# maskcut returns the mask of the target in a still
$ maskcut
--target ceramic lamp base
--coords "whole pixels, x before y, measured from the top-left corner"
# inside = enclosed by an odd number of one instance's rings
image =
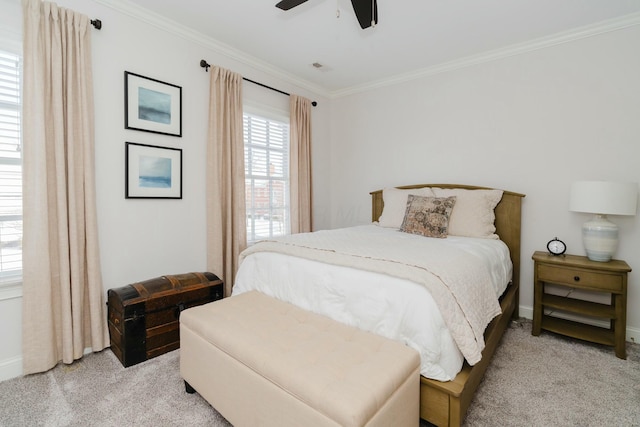
[[[618,229],[617,225],[609,221],[605,215],[596,214],[592,220],[583,224],[582,232],[583,236],[583,242],[588,258],[593,261],[606,262],[610,261],[616,251],[618,244]]]

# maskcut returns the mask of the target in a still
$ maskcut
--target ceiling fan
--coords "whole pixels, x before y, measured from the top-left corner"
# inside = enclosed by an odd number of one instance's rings
[[[352,5],[356,16],[362,29],[365,29],[378,23],[377,0],[351,0]],[[283,0],[276,4],[276,7],[286,11],[302,4],[308,0]]]

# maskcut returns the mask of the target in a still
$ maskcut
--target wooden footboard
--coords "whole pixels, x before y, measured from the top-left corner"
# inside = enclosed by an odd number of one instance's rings
[[[447,382],[438,381],[421,377],[420,410],[421,417],[427,421],[438,426],[460,426],[464,419],[466,412],[477,389],[505,331],[514,315],[517,317],[517,311],[519,291],[518,284],[511,284],[505,293],[501,301],[502,314],[492,320],[485,332],[485,347],[482,353],[482,360],[472,367],[465,363],[464,367],[454,380]]]
[[[491,322],[485,331],[485,345],[480,362],[472,367],[466,363],[454,380],[447,382],[442,382],[421,377],[420,410],[421,418],[438,426],[457,426],[461,425],[476,390],[511,319],[518,318],[520,263],[521,207],[523,194],[504,191],[502,199],[495,209],[495,220],[496,232],[509,248],[513,266],[512,282],[501,298],[502,313]],[[381,190],[371,192],[372,200],[372,220],[376,222],[382,213],[384,204]],[[422,184],[396,187],[402,189],[429,187],[473,189],[490,189],[486,187],[450,184]]]

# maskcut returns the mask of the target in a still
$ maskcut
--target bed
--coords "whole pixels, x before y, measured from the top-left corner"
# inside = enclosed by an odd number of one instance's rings
[[[518,316],[520,253],[521,194],[482,187],[445,184],[424,184],[398,187],[372,192],[372,225],[333,231],[310,233],[260,243],[243,252],[233,291],[234,295],[256,289],[272,296],[335,319],[403,342],[419,351],[422,359],[420,405],[421,418],[436,425],[460,425],[476,389],[511,318]],[[418,196],[433,196],[436,188],[438,202],[456,193],[459,209],[452,212],[460,215],[466,195],[488,194],[495,200],[491,206],[491,230],[479,240],[475,235],[449,236],[445,239],[427,239],[406,233],[398,233],[396,227],[402,213],[391,214],[391,209],[404,210],[409,192]],[[484,296],[470,298],[464,291],[456,291],[455,275],[467,280],[470,273],[486,288]],[[422,245],[439,245],[446,242],[446,247],[438,246],[435,265],[422,266],[420,257],[411,255],[422,251]],[[480,253],[490,253],[492,258],[507,258],[496,264],[497,269],[476,265],[477,252],[476,241],[481,244]],[[465,275],[456,271],[467,269],[452,268],[454,256],[459,263],[458,255],[471,270]],[[401,244],[407,253],[396,254],[393,244],[391,238],[404,239]],[[450,216],[449,231],[466,225],[457,217]],[[484,307],[467,306],[466,300],[487,300]],[[399,256],[408,258],[409,272],[405,274],[406,266],[397,267]],[[381,249],[369,244],[369,239],[382,239]],[[311,237],[323,241],[309,248]],[[423,331],[414,325],[431,324]],[[306,253],[315,251],[317,258],[311,259]],[[363,247],[357,247],[354,241],[362,242]],[[440,292],[441,287],[447,288],[447,292]],[[462,250],[456,247],[462,241]]]

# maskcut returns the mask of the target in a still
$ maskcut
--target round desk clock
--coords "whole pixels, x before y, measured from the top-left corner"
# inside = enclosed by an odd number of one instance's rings
[[[562,241],[555,237],[555,238],[549,241],[547,245],[547,248],[550,254],[556,256],[564,254],[566,251],[566,244]]]

